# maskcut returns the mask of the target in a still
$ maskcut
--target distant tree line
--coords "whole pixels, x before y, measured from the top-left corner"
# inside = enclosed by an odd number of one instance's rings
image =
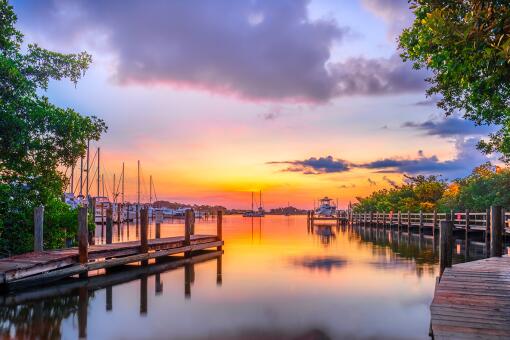
[[[429,212],[436,210],[440,212],[472,210],[481,212],[492,205],[499,205],[510,208],[510,168],[502,168],[486,163],[474,169],[469,176],[448,182],[437,176],[406,176],[405,184],[393,186],[389,189],[382,189],[374,192],[367,197],[357,197],[358,202],[353,205],[354,212],[374,211],[385,212],[393,211],[412,212],[424,211]]]
[[[216,206],[207,205],[187,204],[175,202],[172,202],[161,200],[153,202],[153,206],[157,208],[168,208],[172,209],[187,208],[191,208],[197,211],[204,212],[214,213],[218,211],[222,211],[224,212],[228,209],[224,208],[226,207],[214,205]]]

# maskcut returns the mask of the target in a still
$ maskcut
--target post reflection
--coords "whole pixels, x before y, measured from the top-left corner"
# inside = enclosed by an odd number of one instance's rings
[[[50,338],[61,338],[62,325],[65,319],[76,318],[77,322],[77,334],[80,339],[87,339],[89,304],[95,297],[95,292],[105,291],[105,307],[108,312],[114,312],[113,293],[115,287],[126,283],[138,281],[140,294],[139,309],[140,316],[146,316],[150,308],[148,301],[149,278],[154,276],[154,290],[156,296],[163,297],[163,287],[162,274],[183,268],[185,273],[185,299],[191,299],[191,287],[195,280],[195,264],[216,261],[216,284],[221,286],[222,278],[221,259],[224,251],[200,251],[187,258],[172,256],[160,259],[155,263],[148,266],[126,266],[109,270],[106,274],[91,276],[86,279],[79,278],[66,280],[61,283],[15,292],[0,296],[0,338],[17,338],[21,339]]]

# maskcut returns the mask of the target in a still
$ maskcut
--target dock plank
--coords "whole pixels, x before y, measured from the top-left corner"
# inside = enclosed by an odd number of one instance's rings
[[[494,257],[477,261],[458,264],[446,269],[440,281],[437,285],[431,307],[431,325],[434,338],[439,339],[455,338],[464,339],[501,339],[510,337],[510,257],[505,256],[501,257]]]

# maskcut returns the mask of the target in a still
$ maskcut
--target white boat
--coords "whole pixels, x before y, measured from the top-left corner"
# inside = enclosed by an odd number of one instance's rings
[[[319,200],[319,207],[315,210],[315,214],[321,217],[332,217],[336,216],[337,208],[333,203],[332,204],[333,199],[329,198],[327,196]]]
[[[264,217],[265,215],[265,211],[262,206],[262,195],[260,190],[260,193],[259,206],[257,210],[254,210],[254,194],[252,191],[252,202],[251,207],[252,207],[251,211],[248,211],[243,214],[243,217]]]

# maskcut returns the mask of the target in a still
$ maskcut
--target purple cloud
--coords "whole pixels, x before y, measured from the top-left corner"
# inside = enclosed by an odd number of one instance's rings
[[[312,157],[308,159],[302,160],[274,162],[268,162],[268,164],[286,164],[291,165],[287,168],[283,169],[283,171],[288,172],[300,172],[304,174],[319,174],[334,173],[345,172],[350,170],[349,164],[345,161],[340,159],[334,159],[331,155],[326,157],[320,157],[318,158]]]
[[[480,126],[475,124],[474,122],[457,117],[452,117],[441,120],[429,120],[421,123],[409,122],[404,123],[402,127],[414,128],[424,132],[425,134],[443,137],[460,136],[479,136],[486,135],[497,130],[492,126]]]
[[[375,95],[423,90],[425,85],[423,72],[412,70],[410,64],[402,62],[397,55],[387,58],[352,58],[340,63],[330,60],[332,44],[342,41],[348,29],[331,20],[312,20],[308,14],[308,0],[258,1],[175,1],[155,0],[148,2],[128,0],[92,1],[79,0],[71,1],[41,0],[30,4],[22,3],[16,7],[25,29],[35,32],[37,36],[51,35],[51,40],[65,44],[71,41],[88,42],[92,45],[97,45],[98,36],[105,41],[102,47],[115,56],[114,77],[119,84],[166,84],[170,86],[187,87],[236,96],[251,100],[302,102],[325,102],[337,96],[357,94]]]

